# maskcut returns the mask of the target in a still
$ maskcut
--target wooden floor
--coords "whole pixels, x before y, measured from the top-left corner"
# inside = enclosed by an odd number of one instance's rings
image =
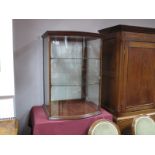
[[[48,111],[50,116],[53,117],[68,117],[72,118],[77,117],[84,117],[84,115],[89,115],[93,114],[92,115],[98,111],[98,106],[92,102],[85,101],[83,100],[69,100],[65,101],[57,101],[51,102],[51,105],[49,106],[47,106]]]
[[[17,135],[18,133],[18,128],[19,124],[18,126],[18,121],[14,119],[12,120],[0,120],[0,135]]]

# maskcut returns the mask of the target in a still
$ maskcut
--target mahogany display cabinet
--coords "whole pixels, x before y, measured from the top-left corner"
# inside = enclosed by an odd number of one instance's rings
[[[77,119],[84,118],[95,115],[100,114],[101,102],[101,64],[102,38],[100,34],[94,33],[85,32],[63,31],[47,31],[42,35],[43,41],[43,55],[44,95],[44,106],[47,113],[49,119]]]
[[[148,28],[131,26],[123,25],[118,25],[113,27],[103,29],[98,31],[103,35],[103,53],[102,55],[103,59],[102,68],[103,66],[102,79],[103,79],[102,86],[102,106],[112,113],[114,116],[114,120],[119,126],[122,132],[122,133],[126,132],[130,130],[132,121],[134,117],[140,114],[147,114],[155,118],[155,28]]]

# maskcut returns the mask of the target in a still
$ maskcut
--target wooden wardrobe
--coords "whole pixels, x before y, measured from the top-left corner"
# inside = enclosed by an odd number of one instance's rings
[[[114,115],[114,120],[119,126],[122,132],[123,133],[129,131],[131,127],[132,121],[134,117],[140,114],[146,114],[150,115],[155,118],[155,28],[149,28],[130,26],[122,25],[118,25],[113,27],[103,29],[98,31],[103,35],[103,65],[102,63],[103,70],[102,75],[103,79],[102,86],[102,106],[109,111]]]

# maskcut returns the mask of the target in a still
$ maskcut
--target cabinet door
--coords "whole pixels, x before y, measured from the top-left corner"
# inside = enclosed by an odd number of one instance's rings
[[[131,41],[127,43],[126,42],[125,61],[125,84],[124,88],[126,89],[125,92],[125,107],[126,111],[132,111],[146,109],[155,107],[155,43],[145,42],[135,42]]]

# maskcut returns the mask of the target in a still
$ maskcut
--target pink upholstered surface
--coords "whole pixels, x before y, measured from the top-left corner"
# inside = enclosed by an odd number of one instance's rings
[[[103,108],[101,111],[102,113],[98,115],[82,119],[74,120],[48,120],[47,116],[42,106],[36,106],[32,108],[30,114],[30,123],[32,127],[32,133],[35,135],[86,135],[88,132],[90,125],[95,121],[99,119],[105,119],[113,121],[112,120],[112,115],[105,110]]]

